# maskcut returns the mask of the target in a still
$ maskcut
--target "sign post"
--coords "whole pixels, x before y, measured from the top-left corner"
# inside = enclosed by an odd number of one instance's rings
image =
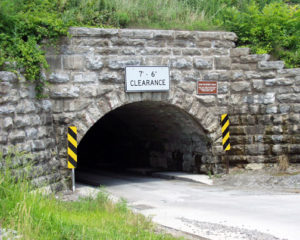
[[[72,189],[74,193],[75,191],[75,169],[77,166],[77,128],[74,126],[70,126],[68,129],[67,140],[68,138],[68,168],[72,170]]]
[[[228,152],[231,148],[230,141],[230,139],[229,125],[230,125],[228,114],[223,114],[221,115],[221,119],[222,137],[222,142],[223,148],[226,154],[225,156],[226,160],[226,172],[228,175],[229,171],[229,159]]]

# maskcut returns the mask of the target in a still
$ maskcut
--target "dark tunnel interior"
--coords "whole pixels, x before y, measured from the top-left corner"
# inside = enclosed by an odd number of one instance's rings
[[[196,167],[201,163],[201,157],[207,154],[209,146],[206,135],[199,123],[190,115],[177,107],[166,103],[158,102],[143,101],[122,106],[108,113],[93,125],[82,139],[78,147],[78,170],[94,169],[105,170],[121,170],[136,168],[149,168],[159,170],[197,172]]]

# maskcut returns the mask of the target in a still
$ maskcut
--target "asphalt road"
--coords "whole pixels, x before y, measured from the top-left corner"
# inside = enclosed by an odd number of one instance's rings
[[[98,172],[82,172],[78,177],[86,183],[96,186],[101,185],[105,186],[107,191],[113,195],[120,198],[124,198],[128,201],[128,205],[137,211],[147,216],[151,216],[153,221],[164,226],[172,228],[206,238],[216,240],[246,239],[264,240],[283,239],[296,240],[300,240],[300,194],[295,194],[238,190],[203,185],[198,183],[188,182],[177,180],[168,180],[156,178],[104,173]]]

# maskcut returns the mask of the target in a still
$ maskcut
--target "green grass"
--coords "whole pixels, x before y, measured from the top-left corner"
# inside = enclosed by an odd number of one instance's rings
[[[205,30],[220,29],[220,26],[213,24],[211,15],[208,8],[202,8],[209,5],[214,7],[215,0],[207,1],[200,6],[200,3],[195,8],[186,1],[170,0],[160,1],[162,0],[154,0],[150,1],[146,0],[134,0],[130,1],[120,0],[112,0],[111,3],[115,8],[118,15],[122,16],[126,21],[126,25],[131,28],[143,28],[166,29],[196,30]]]
[[[31,186],[27,178],[19,177],[17,181],[14,171],[7,168],[0,169],[0,227],[7,229],[13,229],[26,240],[54,240],[96,239],[94,240],[110,239],[114,240],[121,239],[136,240],[140,239],[169,240],[176,239],[169,235],[155,233],[155,227],[151,221],[143,216],[138,214],[133,214],[127,207],[124,201],[115,204],[110,201],[108,195],[102,190],[95,199],[87,197],[75,202],[66,202],[56,199],[54,195],[46,196],[37,192],[32,192]],[[0,162],[4,162],[8,163],[17,156],[13,152],[4,158],[0,156]],[[27,156],[22,154],[18,154],[18,158]]]

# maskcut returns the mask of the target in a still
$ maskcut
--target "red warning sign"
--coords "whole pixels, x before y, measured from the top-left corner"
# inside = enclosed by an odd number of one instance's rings
[[[197,88],[197,94],[217,94],[218,92],[218,86],[217,81],[198,81]]]

